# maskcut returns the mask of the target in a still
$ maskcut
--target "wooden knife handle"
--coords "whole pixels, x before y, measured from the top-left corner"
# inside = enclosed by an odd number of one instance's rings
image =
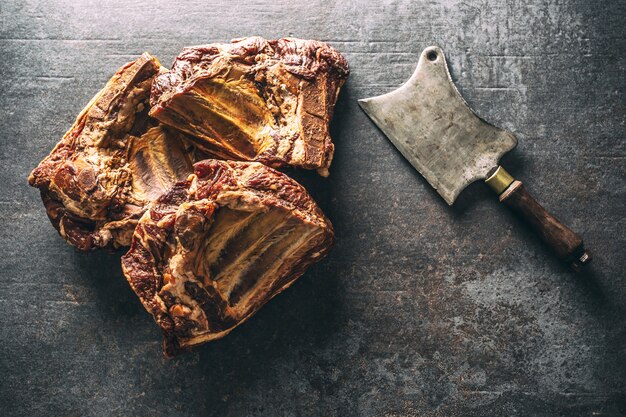
[[[486,181],[499,195],[499,200],[528,222],[541,239],[553,250],[557,257],[568,264],[572,270],[578,271],[591,262],[592,258],[591,253],[585,249],[582,238],[557,219],[541,206],[528,192],[521,181],[515,180],[501,167],[497,167]]]

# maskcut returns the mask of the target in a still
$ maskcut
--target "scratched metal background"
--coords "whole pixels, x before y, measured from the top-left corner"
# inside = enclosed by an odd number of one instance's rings
[[[131,1],[4,1],[0,2],[0,218],[0,414],[7,416],[454,416],[622,416],[626,414],[626,263],[625,259],[626,147],[626,4],[622,1],[399,1],[237,0],[213,2]],[[168,66],[181,47],[252,34],[274,37],[289,35],[327,40],[348,58],[353,72],[342,93],[333,125],[337,151],[329,180],[307,173],[298,173],[336,225],[337,245],[331,255],[229,337],[172,361],[162,359],[160,333],[128,287],[120,271],[119,254],[80,254],[64,243],[49,224],[36,191],[25,184],[28,173],[71,125],[75,116],[118,67],[147,49]],[[489,121],[515,131],[521,143],[504,161],[511,172],[523,179],[545,205],[583,235],[596,260],[586,274],[574,277],[562,268],[515,218],[501,208],[481,184],[470,187],[451,210],[359,110],[355,99],[390,91],[412,73],[420,51],[430,44],[439,44],[448,54],[453,77],[470,104]]]

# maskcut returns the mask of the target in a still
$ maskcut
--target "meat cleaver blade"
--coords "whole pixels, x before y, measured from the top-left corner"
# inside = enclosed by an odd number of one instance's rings
[[[517,139],[511,132],[491,125],[475,114],[458,92],[450,76],[444,53],[439,47],[431,46],[422,52],[416,69],[408,81],[399,88],[384,95],[359,100],[359,105],[410,163],[421,173],[450,206],[469,184],[482,179],[500,196],[500,201],[526,219],[539,235],[555,252],[557,256],[569,264],[572,269],[578,270],[591,261],[591,254],[584,249],[582,238],[561,223],[533,199],[520,182],[516,180],[498,164],[501,157],[517,145]]]
[[[398,89],[380,96],[359,100],[361,107],[413,166],[417,169],[445,200],[451,206],[462,190],[474,181],[486,178],[488,173],[498,162],[501,157],[517,145],[517,140],[512,133],[489,124],[474,114],[457,90],[450,77],[443,51],[436,46],[423,50],[415,71],[409,80]]]

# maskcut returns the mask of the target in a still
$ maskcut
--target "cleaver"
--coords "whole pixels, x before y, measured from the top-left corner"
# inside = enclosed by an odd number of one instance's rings
[[[544,209],[527,191],[521,181],[514,179],[499,163],[500,158],[517,145],[517,139],[511,132],[491,125],[476,115],[460,95],[450,76],[444,53],[439,47],[431,46],[422,52],[416,69],[410,79],[399,88],[384,95],[359,100],[360,106],[409,162],[417,169],[448,204],[452,205],[462,190],[474,181],[483,180],[499,197],[499,201],[522,217],[559,258],[570,266],[571,270],[578,271],[592,260],[590,252],[585,250],[582,238]]]

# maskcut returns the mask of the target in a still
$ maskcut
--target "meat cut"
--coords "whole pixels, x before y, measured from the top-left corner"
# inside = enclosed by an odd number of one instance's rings
[[[84,251],[131,246],[121,261],[126,279],[164,333],[164,353],[170,357],[206,342],[224,337],[302,275],[308,267],[325,256],[334,242],[333,226],[304,188],[291,178],[271,167],[293,166],[316,170],[326,176],[335,150],[328,131],[339,89],[348,75],[347,61],[336,51],[322,42],[287,38],[271,41],[256,37],[184,49],[168,72],[148,53],[122,67],[82,111],[69,131],[29,176],[29,183],[38,189],[51,222],[67,242]],[[231,160],[207,159],[207,155]]]
[[[260,37],[249,37],[223,44],[219,43],[185,48],[175,61],[170,71],[157,77],[152,87],[150,115],[164,123],[192,135],[200,146],[217,158],[260,162],[273,167],[292,166],[318,170],[321,175],[326,176],[332,160],[334,148],[329,132],[329,126],[339,91],[349,73],[347,62],[339,52],[321,41],[286,38],[269,41]]]
[[[285,38],[269,41],[259,37],[249,37],[222,44],[214,44],[185,48],[175,61],[170,71],[157,77],[152,90],[150,115],[193,136],[206,151],[219,158],[262,162],[273,167],[293,166],[316,170],[326,177],[332,160],[334,147],[329,134],[329,125],[340,88],[349,74],[347,62],[335,49],[320,41]]]
[[[165,338],[165,355],[171,356],[199,344],[223,337],[253,314],[270,299],[293,283],[310,265],[323,257],[330,249],[334,236],[332,225],[303,187],[282,173],[256,162],[221,161],[209,159],[195,164],[193,175],[177,184],[153,203],[140,220],[135,231],[130,250],[122,259],[122,266],[129,283],[163,331]]]
[[[130,251],[122,258],[123,271],[132,287],[165,334],[165,355],[171,356],[199,344],[223,337],[253,314],[265,303],[288,286],[305,271],[307,267],[324,256],[332,244],[334,234],[331,224],[303,187],[285,175],[259,163],[207,160],[195,164],[195,174],[176,185],[156,201],[140,220],[135,231]]]
[[[80,249],[86,251],[101,247],[129,246],[135,225],[143,213],[147,204],[179,180],[186,178],[191,173],[195,150],[181,133],[166,127],[148,117],[150,91],[153,80],[163,69],[155,58],[146,53],[139,58],[123,66],[81,112],[74,124],[52,151],[29,176],[29,183],[39,189],[50,220],[65,240]]]

